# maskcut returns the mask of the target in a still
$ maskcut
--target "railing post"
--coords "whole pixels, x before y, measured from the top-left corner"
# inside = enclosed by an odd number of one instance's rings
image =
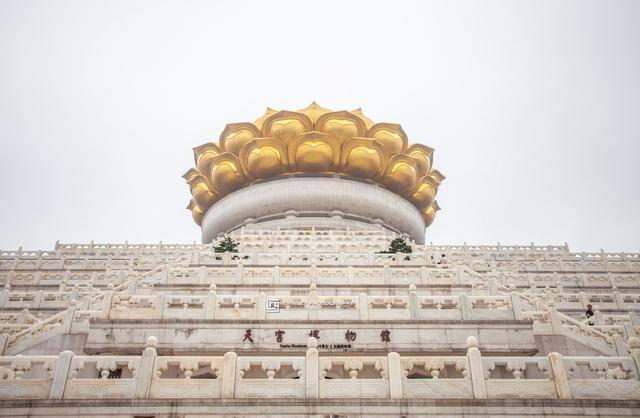
[[[224,361],[223,366],[222,377],[221,398],[234,398],[235,390],[236,367],[237,359],[237,354],[234,352],[227,352],[224,356]]]
[[[618,308],[619,309],[623,310],[625,309],[625,305],[624,300],[622,296],[619,291],[615,290],[614,292],[613,290],[613,296],[615,301]]]
[[[630,319],[631,325],[636,326],[640,325],[640,319],[636,313],[634,312],[636,311],[630,311],[629,314],[628,313]]]
[[[563,327],[562,322],[555,308],[556,307],[550,306],[548,310],[549,316],[549,320],[551,324],[553,335],[563,335],[563,331],[562,333]]]
[[[305,362],[305,383],[306,387],[305,391],[307,399],[315,399],[319,398],[319,355],[317,347],[317,339],[313,337],[308,337],[307,347]]]
[[[360,320],[368,320],[369,318],[368,313],[368,297],[366,293],[360,293],[359,296]]]
[[[318,316],[319,307],[318,305],[317,288],[316,284],[310,284],[309,289],[309,293],[307,298],[308,320],[316,320]]]
[[[67,350],[60,353],[56,362],[51,386],[50,390],[49,399],[63,399],[65,388],[72,359],[73,359],[74,353]]]
[[[154,309],[153,314],[153,319],[162,319],[162,317],[164,309],[164,294],[157,294],[156,297]]]
[[[317,266],[315,263],[310,266],[310,278],[309,284],[316,284],[317,282]]]
[[[147,398],[149,397],[152,380],[154,376],[155,361],[157,356],[157,352],[156,350],[158,343],[158,339],[151,335],[146,341],[146,347],[142,354],[139,366],[136,375],[135,398]]]
[[[490,297],[491,296],[497,296],[498,294],[497,285],[495,277],[489,277],[487,280],[488,289]]]
[[[216,292],[217,287],[214,283],[209,286],[209,289],[206,302],[206,306],[205,319],[214,319],[216,306],[217,302],[217,290]]]
[[[571,395],[570,388],[568,382],[568,376],[563,364],[562,355],[556,352],[551,352],[548,356],[552,371],[554,381],[558,398],[561,399],[571,399]]]
[[[479,399],[487,399],[487,394],[484,374],[484,370],[482,362],[481,354],[478,348],[478,341],[476,337],[471,336],[468,337],[466,342],[467,348],[467,356],[469,367],[468,373],[470,374],[474,398]]]
[[[464,294],[463,294],[459,296],[460,303],[459,304],[461,311],[462,318],[463,320],[467,320],[471,319],[471,302],[468,295]]]
[[[9,336],[9,334],[5,333],[1,334],[0,335],[0,355],[4,355]]]
[[[416,284],[410,284],[409,289],[409,302],[411,319],[416,320],[420,319],[420,312],[416,289]]]
[[[77,308],[76,306],[70,306],[66,311],[64,315],[63,324],[64,330],[64,334],[69,334],[71,330],[74,318],[75,312]]]
[[[624,344],[624,340],[620,334],[613,334],[613,345],[616,349],[616,353],[621,357],[626,357],[630,354]]]
[[[402,370],[401,365],[400,356],[397,352],[392,352],[387,355],[388,366],[389,391],[391,399],[398,399],[403,397],[402,382]]]
[[[515,320],[521,320],[523,319],[522,310],[522,305],[520,295],[515,291],[511,291],[511,298],[512,308]]]
[[[266,294],[261,292],[258,296],[257,311],[257,319],[260,320],[265,320],[266,318]]]
[[[112,300],[113,295],[114,291],[113,290],[113,285],[110,290],[108,290],[104,291],[103,295],[103,303],[100,316],[101,319],[108,319],[109,317]]]

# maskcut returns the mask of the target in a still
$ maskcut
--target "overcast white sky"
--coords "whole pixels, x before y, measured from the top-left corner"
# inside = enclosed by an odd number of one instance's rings
[[[411,140],[435,147],[435,166],[447,176],[437,198],[443,209],[426,235],[433,243],[567,243],[575,250],[639,250],[640,239],[640,1],[506,1],[410,2],[136,1],[58,1],[0,0],[0,248],[51,249],[57,239],[63,242],[199,242],[200,232],[185,209],[190,194],[181,176],[193,164],[191,147],[216,139],[227,122],[252,121],[268,106],[296,110],[314,100],[335,110],[361,107],[372,120],[401,123]]]

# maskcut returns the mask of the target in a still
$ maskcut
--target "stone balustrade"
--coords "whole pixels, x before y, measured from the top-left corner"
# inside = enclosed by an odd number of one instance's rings
[[[110,308],[108,314],[104,319],[127,319],[168,320],[173,319],[228,320],[232,319],[255,320],[434,320],[478,320],[491,321],[518,320],[522,319],[522,310],[518,293],[507,296],[471,296],[467,295],[441,296],[418,296],[413,289],[405,296],[372,296],[362,293],[358,295],[324,296],[318,295],[313,284],[308,294],[297,296],[268,295],[264,293],[243,295],[219,295],[214,287],[204,295],[183,295],[157,294],[141,295],[115,294],[111,291],[104,292],[105,300],[110,300]],[[95,310],[100,310],[96,304]]]
[[[356,398],[499,399],[522,398],[553,399],[638,399],[640,392],[639,368],[640,364],[640,346],[637,338],[629,341],[631,356],[603,357],[569,357],[554,353],[541,357],[486,357],[481,355],[474,337],[469,338],[466,356],[403,356],[393,352],[385,356],[318,356],[317,341],[310,337],[305,355],[275,356],[238,356],[234,351],[221,356],[158,356],[155,348],[156,340],[151,336],[142,356],[87,356],[65,351],[56,356],[0,356],[0,399],[29,399],[184,398]]]

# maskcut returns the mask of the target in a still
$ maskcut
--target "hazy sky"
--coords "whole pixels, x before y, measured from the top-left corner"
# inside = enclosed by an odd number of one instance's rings
[[[193,165],[191,147],[216,139],[227,122],[252,121],[268,107],[296,110],[314,100],[336,110],[361,107],[373,121],[401,123],[411,140],[435,147],[435,166],[447,176],[437,196],[442,210],[426,234],[433,243],[567,243],[575,250],[639,250],[640,243],[640,1],[476,1],[408,2],[140,1],[0,1],[0,248],[51,249],[57,239],[63,242],[199,242],[200,232],[185,209],[190,195],[181,175]]]

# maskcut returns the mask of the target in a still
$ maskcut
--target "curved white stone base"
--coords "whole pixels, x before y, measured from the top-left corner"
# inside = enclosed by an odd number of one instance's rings
[[[356,229],[378,230],[384,228],[393,232],[408,234],[416,243],[423,244],[425,236],[425,224],[419,211],[407,200],[379,186],[358,181],[331,177],[297,177],[281,179],[255,184],[237,191],[225,197],[210,208],[205,215],[202,222],[202,241],[207,244],[221,234],[229,232],[244,226],[249,228],[256,227],[263,229],[277,228]]]

